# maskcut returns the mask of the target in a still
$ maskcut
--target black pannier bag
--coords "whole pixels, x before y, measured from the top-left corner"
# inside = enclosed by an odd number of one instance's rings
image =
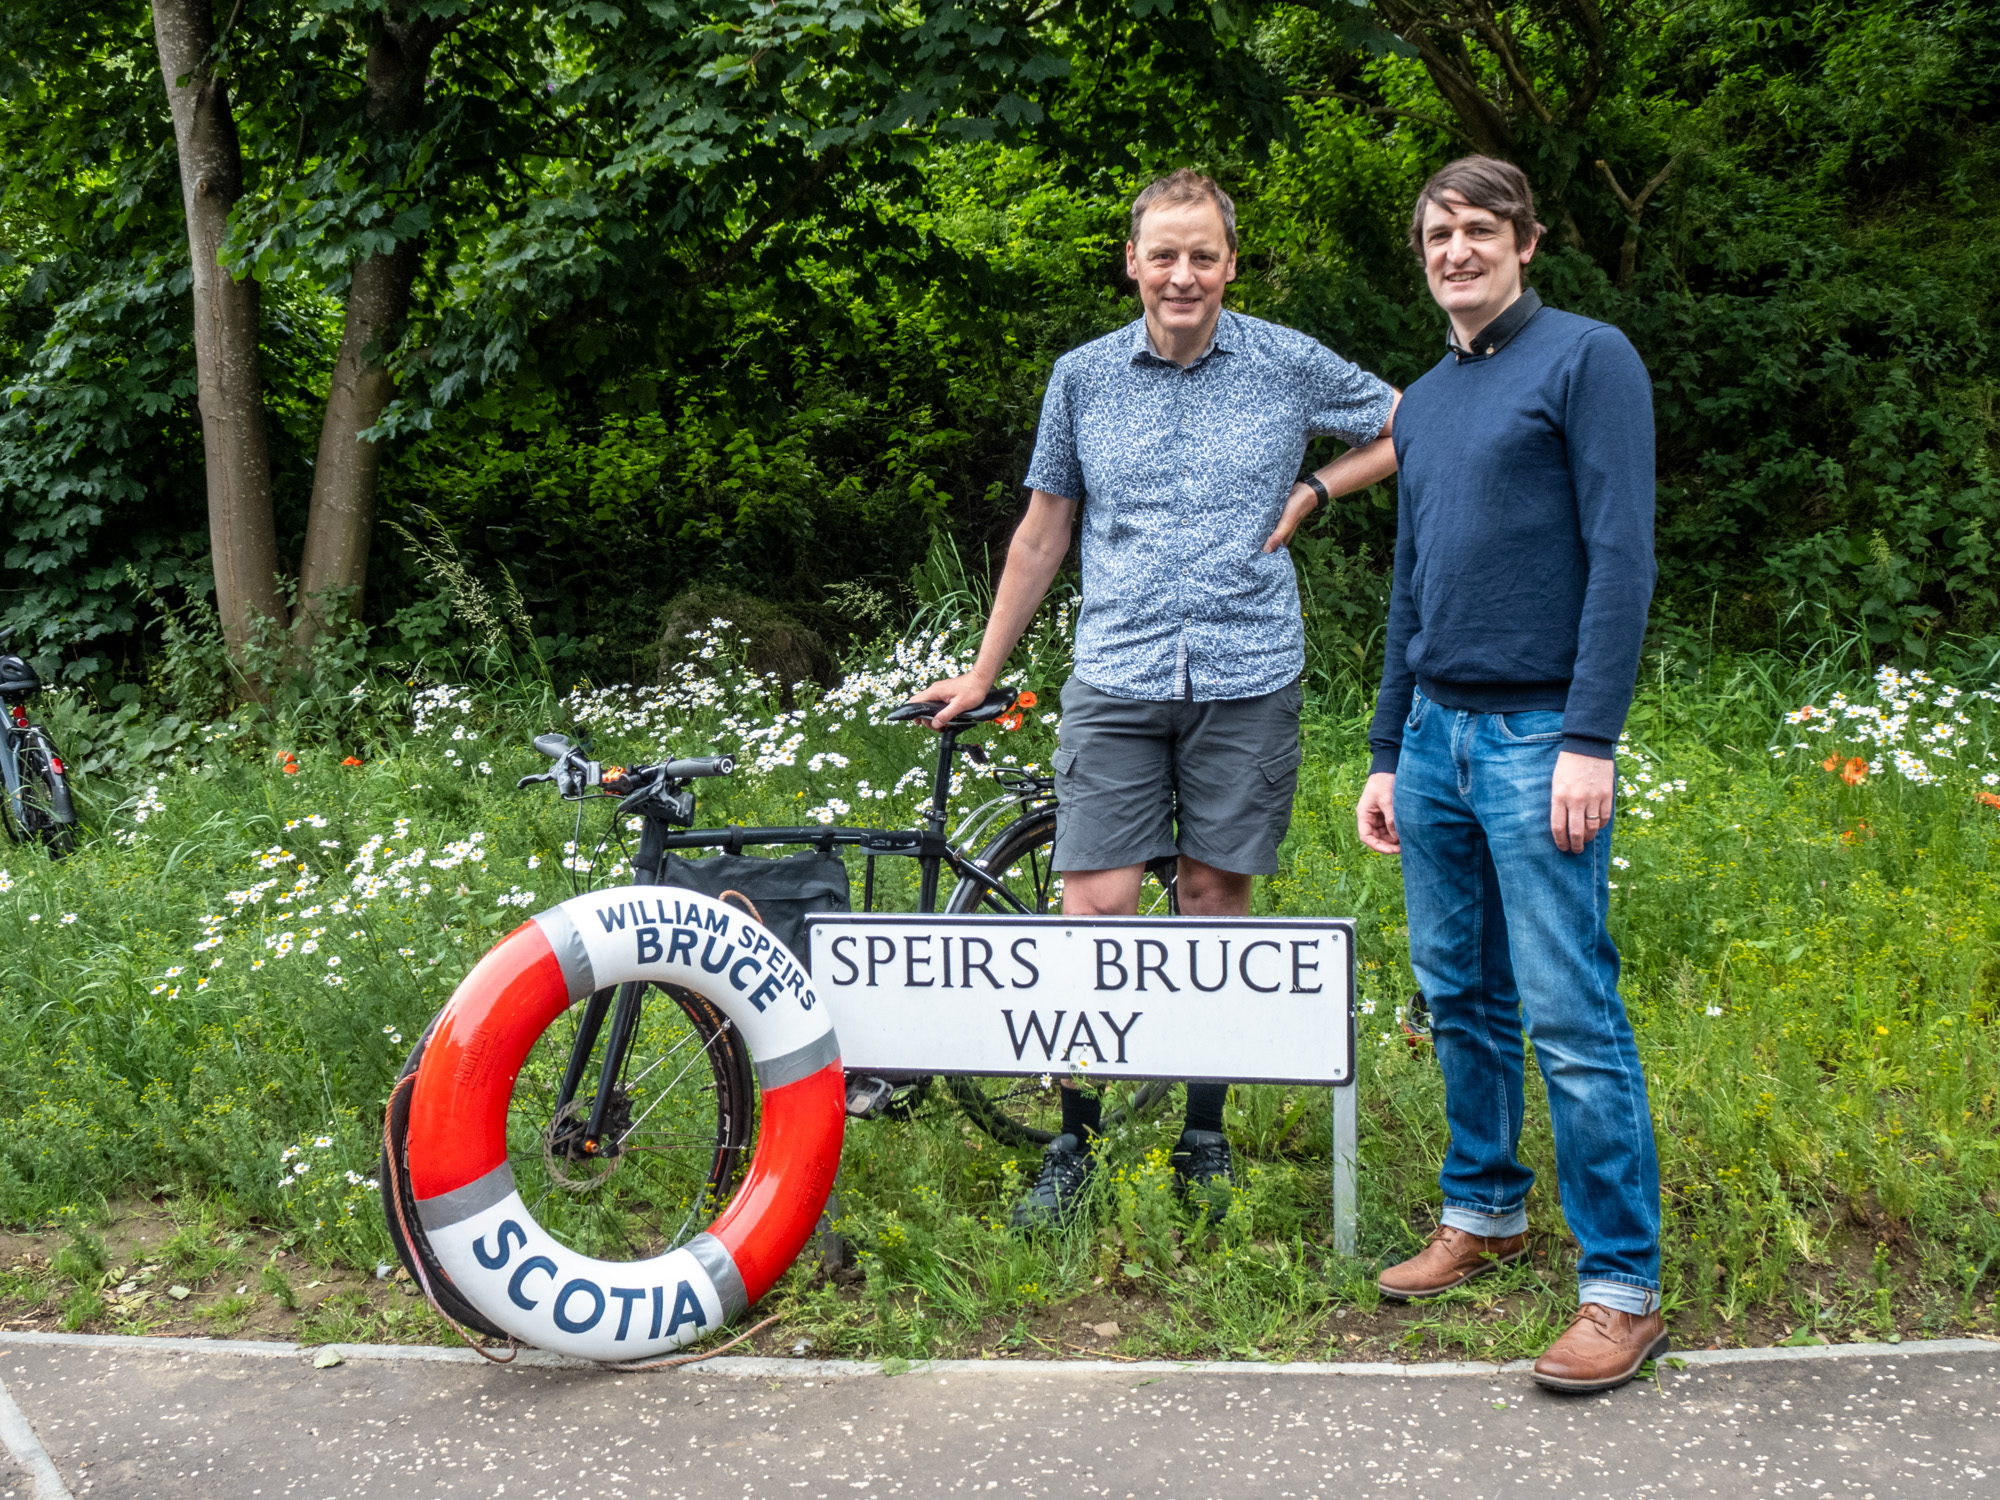
[[[730,905],[743,905],[735,897],[747,899],[762,920],[809,971],[806,919],[810,914],[851,911],[848,877],[842,861],[831,853],[812,852],[783,858],[766,858],[718,853],[698,860],[667,854],[661,883],[719,898],[731,894]]]

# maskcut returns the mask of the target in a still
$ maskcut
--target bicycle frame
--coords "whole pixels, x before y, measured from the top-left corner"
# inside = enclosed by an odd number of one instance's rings
[[[3,732],[0,736],[0,777],[11,815],[10,829],[29,830],[21,765],[25,753],[39,752],[53,768],[53,795],[57,804],[46,810],[58,824],[74,823],[74,812],[68,805],[67,788],[52,744],[41,727],[14,717],[14,705],[9,705]]]
[[[862,829],[831,825],[694,829],[682,822],[680,809],[657,804],[639,813],[643,820],[638,847],[632,859],[632,884],[646,886],[663,884],[666,854],[676,849],[719,849],[738,854],[747,846],[803,846],[828,852],[841,845],[865,850],[864,910],[873,910],[874,860],[882,855],[918,859],[920,867],[919,911],[935,912],[940,872],[947,865],[960,880],[972,880],[1023,915],[1032,914],[1027,905],[965,856],[965,852],[1009,801],[1029,810],[1036,787],[1030,780],[974,811],[956,848],[945,836],[952,772],[959,753],[985,763],[984,747],[958,745],[958,730],[941,730],[931,798],[922,828],[911,830]],[[571,1106],[589,1069],[589,1061],[609,1010],[611,1027],[598,1072],[598,1085],[581,1138],[585,1154],[600,1154],[614,1091],[638,1029],[645,985],[620,985],[614,1002],[601,992],[587,1000],[555,1106],[556,1119]],[[692,804],[685,805],[691,823]]]

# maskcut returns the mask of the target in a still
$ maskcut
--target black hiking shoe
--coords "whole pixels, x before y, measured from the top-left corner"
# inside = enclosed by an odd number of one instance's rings
[[[1024,1232],[1060,1228],[1072,1220],[1081,1206],[1084,1190],[1096,1163],[1088,1145],[1072,1134],[1062,1134],[1045,1147],[1042,1167],[1032,1190],[1015,1205],[1009,1219],[1010,1228]]]
[[[1230,1149],[1225,1135],[1221,1132],[1185,1129],[1170,1157],[1182,1197],[1205,1207],[1205,1221],[1210,1225],[1219,1224],[1227,1213],[1232,1196],[1233,1178]]]

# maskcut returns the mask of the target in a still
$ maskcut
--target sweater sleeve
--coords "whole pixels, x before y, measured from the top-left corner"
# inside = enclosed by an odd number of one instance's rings
[[[1612,759],[1632,697],[1656,570],[1654,554],[1655,444],[1651,380],[1636,351],[1619,330],[1603,327],[1591,330],[1576,346],[1566,390],[1564,431],[1587,574],[1574,667],[1564,715],[1564,749],[1596,758]]]
[[[1370,774],[1396,772],[1399,760],[1403,726],[1412,708],[1416,675],[1408,660],[1408,650],[1417,628],[1417,613],[1412,591],[1414,556],[1413,528],[1404,485],[1398,484],[1398,520],[1382,684],[1369,734]]]

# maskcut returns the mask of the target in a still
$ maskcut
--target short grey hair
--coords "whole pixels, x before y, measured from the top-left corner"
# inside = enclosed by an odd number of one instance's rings
[[[1227,245],[1231,252],[1236,252],[1238,243],[1235,205],[1231,198],[1214,179],[1188,168],[1182,168],[1154,181],[1139,193],[1131,206],[1130,239],[1135,245],[1138,241],[1143,217],[1153,206],[1209,202],[1217,208],[1222,219]]]

